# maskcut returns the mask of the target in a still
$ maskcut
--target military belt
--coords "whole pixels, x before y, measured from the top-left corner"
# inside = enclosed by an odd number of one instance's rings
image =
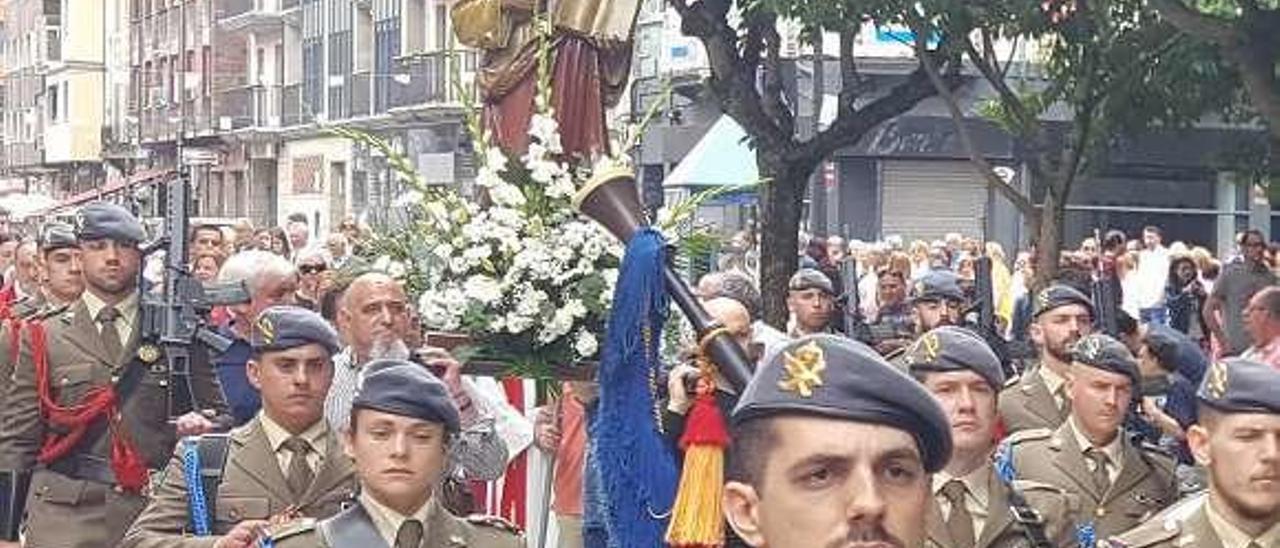
[[[91,454],[72,454],[48,464],[48,469],[71,478],[95,482],[113,486],[117,483],[109,459]]]

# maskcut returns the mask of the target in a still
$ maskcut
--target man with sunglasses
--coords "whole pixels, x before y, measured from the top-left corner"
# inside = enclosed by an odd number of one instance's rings
[[[1221,356],[1236,356],[1248,349],[1251,342],[1245,326],[1245,310],[1252,296],[1265,287],[1276,285],[1278,280],[1267,264],[1265,258],[1267,239],[1258,229],[1248,229],[1238,238],[1243,260],[1226,265],[1203,308],[1202,314],[1206,325],[1219,344]]]
[[[331,283],[328,265],[324,254],[318,250],[309,250],[301,253],[297,263],[297,268],[299,275],[299,281],[296,299],[298,305],[319,312],[319,306],[323,295]]]

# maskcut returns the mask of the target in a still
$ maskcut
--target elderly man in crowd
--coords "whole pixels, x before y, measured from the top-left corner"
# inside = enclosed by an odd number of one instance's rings
[[[1242,357],[1267,364],[1280,370],[1280,287],[1272,286],[1261,290],[1251,297],[1244,309],[1245,328],[1253,345],[1245,351]]]
[[[250,385],[244,368],[250,357],[251,349],[248,341],[254,319],[264,310],[275,305],[294,304],[299,283],[298,271],[292,263],[283,257],[262,250],[249,250],[230,257],[220,270],[219,281],[225,283],[246,282],[251,298],[250,302],[227,307],[231,317],[228,324],[220,327],[221,334],[232,340],[232,346],[214,359],[215,369],[229,407],[238,425],[246,423],[257,414],[261,405],[258,391]]]

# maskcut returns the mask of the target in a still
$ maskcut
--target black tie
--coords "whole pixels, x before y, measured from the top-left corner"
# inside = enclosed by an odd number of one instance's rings
[[[418,519],[408,519],[403,522],[396,535],[394,548],[418,548],[421,542],[423,534],[423,525]]]
[[[120,316],[119,311],[113,306],[106,306],[99,312],[97,320],[101,325],[101,339],[104,348],[114,360],[118,360],[121,356],[123,352],[119,331],[116,325],[116,321]]]

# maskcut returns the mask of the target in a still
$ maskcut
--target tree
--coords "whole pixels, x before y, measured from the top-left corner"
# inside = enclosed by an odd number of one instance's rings
[[[1076,184],[1104,165],[1109,146],[1118,136],[1157,124],[1184,125],[1198,118],[1215,99],[1207,88],[1191,94],[1178,78],[1213,66],[1203,62],[1206,51],[1144,10],[1141,0],[1112,0],[1107,2],[990,0],[978,3],[941,0],[926,4],[910,18],[918,50],[927,49],[927,36],[940,33],[950,36],[949,61],[965,60],[994,88],[996,97],[983,107],[981,113],[1019,140],[1030,175],[1046,190],[1039,205],[1027,193],[1000,178],[975,145],[958,99],[931,57],[924,58],[924,67],[947,105],[967,155],[988,184],[1014,204],[1024,216],[1037,246],[1037,285],[1056,277],[1066,206]],[[1008,76],[1016,60],[998,58],[995,45],[1001,39],[1025,41],[1038,47],[1040,58],[1023,67],[1039,74],[1033,81],[1017,81]],[[1061,130],[1046,119],[1050,108],[1065,107],[1071,123]],[[1211,82],[1215,76],[1203,73],[1195,82]]]
[[[1211,44],[1239,71],[1241,81],[1252,106],[1267,128],[1269,141],[1269,168],[1273,181],[1280,180],[1280,75],[1280,19],[1280,3],[1276,0],[1226,0],[1194,1],[1190,4],[1177,0],[1152,0],[1151,3],[1162,17],[1181,31]]]
[[[783,288],[796,267],[798,237],[805,187],[818,164],[841,148],[853,145],[876,126],[905,112],[937,92],[921,65],[903,81],[880,96],[863,95],[854,48],[855,40],[864,22],[888,23],[901,20],[910,3],[853,0],[715,0],[667,0],[681,18],[682,33],[699,39],[706,51],[711,71],[705,85],[721,109],[745,130],[755,151],[758,170],[765,181],[760,199],[761,282],[765,320],[774,325],[784,325],[787,315]],[[836,118],[828,127],[805,141],[797,136],[796,115],[784,92],[779,20],[784,17],[799,21],[807,38],[819,45],[824,31],[839,33],[840,88]],[[946,58],[933,61],[951,75]],[[938,56],[936,49],[924,52],[925,56]]]

